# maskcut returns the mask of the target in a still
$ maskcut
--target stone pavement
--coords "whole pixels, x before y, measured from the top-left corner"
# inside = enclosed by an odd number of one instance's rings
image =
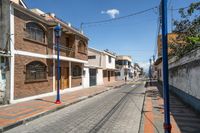
[[[54,103],[55,101],[55,96],[52,96],[34,100],[9,105],[0,107],[0,132],[1,132],[5,131],[22,124],[37,118],[48,114],[57,110],[65,107],[77,102],[81,101],[85,99],[101,93],[113,88],[121,87],[124,83],[124,81],[118,81],[102,86],[97,86],[85,89],[78,90],[73,92],[69,92],[61,95],[61,99],[62,103],[58,105]]]
[[[162,86],[156,83],[155,82],[152,86],[148,86],[146,91],[146,95],[144,105],[143,112],[140,129],[140,133],[164,133],[163,127],[164,115],[163,105],[162,90]],[[200,119],[199,115],[195,113],[192,109],[183,103],[175,96],[171,94],[170,95],[170,114],[172,129],[171,133],[200,133]]]
[[[27,123],[7,131],[4,133],[138,133],[140,125],[141,113],[143,105],[144,97],[146,88],[144,86],[144,82],[134,84],[130,83],[116,89],[114,89],[80,102],[72,105],[50,114],[39,118]]]

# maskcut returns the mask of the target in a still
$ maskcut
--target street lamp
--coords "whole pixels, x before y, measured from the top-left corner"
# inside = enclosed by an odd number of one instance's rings
[[[60,53],[59,40],[61,36],[61,27],[59,23],[54,29],[55,33],[55,41],[57,48],[57,95],[55,104],[61,104],[60,97],[60,57],[59,59]]]

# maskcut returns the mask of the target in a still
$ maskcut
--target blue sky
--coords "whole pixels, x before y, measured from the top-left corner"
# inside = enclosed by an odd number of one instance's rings
[[[149,12],[139,15],[125,19],[108,23],[99,24],[93,25],[85,25],[83,29],[85,34],[90,38],[89,46],[101,50],[108,49],[118,54],[127,55],[131,55],[134,62],[138,62],[142,67],[148,68],[149,58],[154,54],[156,42],[157,28],[157,20],[158,14],[154,11],[149,11]],[[51,12],[56,14],[56,16],[67,22],[69,22],[74,26],[78,28],[80,27],[81,22],[86,22],[102,20],[111,18],[115,17],[119,17],[146,9],[159,5],[160,0],[24,0],[29,8],[38,8],[45,12]],[[174,8],[184,7],[188,5],[193,2],[197,2],[199,0],[172,0],[168,0]],[[173,13],[174,18],[179,18],[176,10]],[[170,22],[171,12],[169,12],[169,31],[170,29]]]

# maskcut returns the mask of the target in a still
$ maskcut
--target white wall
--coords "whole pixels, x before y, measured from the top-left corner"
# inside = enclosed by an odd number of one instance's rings
[[[109,63],[109,55],[106,55],[104,56],[105,60],[105,65],[106,63],[105,67],[109,69],[115,69],[115,58],[111,56],[111,63]]]
[[[103,85],[104,81],[103,83],[103,69],[97,69],[97,85]]]
[[[90,86],[89,83],[89,68],[85,68],[84,67],[85,75],[83,75],[83,86],[84,88],[88,88]]]
[[[96,59],[88,59],[88,65],[91,66],[102,67],[102,60],[101,53],[99,52],[94,51],[89,49],[88,54],[88,56],[96,56]]]

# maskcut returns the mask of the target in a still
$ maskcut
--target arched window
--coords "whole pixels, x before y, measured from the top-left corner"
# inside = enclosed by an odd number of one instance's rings
[[[26,38],[40,42],[45,43],[45,32],[43,28],[38,24],[33,22],[30,22],[26,24]]]
[[[46,70],[47,68],[45,64],[41,62],[37,61],[33,61],[35,62],[32,62],[26,65],[26,79],[27,81],[42,80],[47,78],[47,74]]]
[[[79,41],[78,48],[78,52],[83,53],[87,53],[87,48],[85,42],[81,41]]]
[[[82,74],[82,70],[80,66],[79,65],[75,65],[73,68],[72,73],[74,77],[77,76],[81,76]]]

